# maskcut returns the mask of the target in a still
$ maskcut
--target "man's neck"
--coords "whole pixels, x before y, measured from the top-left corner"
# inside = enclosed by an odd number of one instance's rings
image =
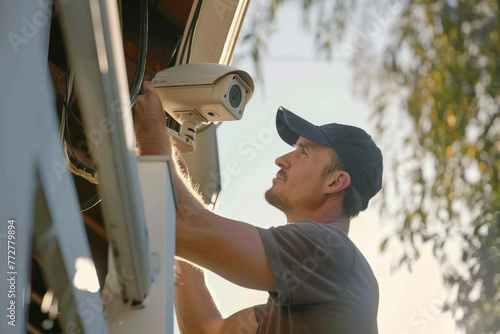
[[[321,223],[335,226],[339,228],[345,232],[347,236],[348,235],[350,224],[350,219],[349,219],[343,215],[340,217],[325,217],[321,219],[313,220],[314,221],[318,223]]]
[[[296,218],[287,217],[288,223],[294,223],[294,222],[307,220],[322,224],[326,224],[336,226],[342,230],[348,235],[350,223],[350,219],[346,217],[342,212],[341,214],[335,213],[331,213],[329,214],[314,214],[306,215],[302,218],[294,217]]]

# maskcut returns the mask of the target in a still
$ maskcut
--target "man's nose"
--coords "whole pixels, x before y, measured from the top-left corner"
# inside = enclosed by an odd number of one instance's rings
[[[290,153],[278,157],[275,161],[275,164],[282,169],[287,169],[289,168],[291,164],[290,162],[289,155]]]

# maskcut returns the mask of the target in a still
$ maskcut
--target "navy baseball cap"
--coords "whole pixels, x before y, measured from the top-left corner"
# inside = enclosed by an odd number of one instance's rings
[[[334,123],[318,126],[311,123],[296,115],[284,107],[280,107],[277,112],[276,121],[277,130],[281,138],[290,145],[294,146],[300,136],[321,144],[325,145],[334,149],[351,177],[351,179],[362,198],[363,210],[367,208],[369,200],[381,189],[382,185],[383,162],[382,153],[370,136],[364,130],[353,126]]]

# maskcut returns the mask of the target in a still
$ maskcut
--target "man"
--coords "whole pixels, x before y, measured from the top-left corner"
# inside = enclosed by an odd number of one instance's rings
[[[145,94],[136,99],[135,124],[138,154],[173,155],[177,162],[174,177],[179,204],[176,227],[176,245],[178,281],[174,303],[181,333],[273,333],[286,334],[319,333],[368,334],[377,333],[378,285],[370,267],[363,256],[347,236],[351,219],[367,207],[369,200],[381,189],[382,173],[382,155],[370,136],[361,129],[347,125],[331,124],[316,126],[297,116],[284,108],[278,110],[276,121],[278,133],[284,141],[296,148],[275,160],[280,169],[265,195],[268,202],[284,212],[289,223],[284,226],[264,229],[217,215],[205,208],[190,183],[187,170],[180,155],[172,148],[166,127],[162,105],[151,84],[144,82]],[[225,319],[221,316],[204,282],[203,271],[192,263],[208,269],[229,280],[244,287],[266,291],[270,294],[267,304],[244,309]]]

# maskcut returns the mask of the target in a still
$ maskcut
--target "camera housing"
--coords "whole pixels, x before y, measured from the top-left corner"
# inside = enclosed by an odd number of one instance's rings
[[[253,81],[250,75],[244,71],[225,65],[210,63],[191,63],[171,67],[157,73],[152,83],[158,94],[165,110],[175,122],[169,121],[169,131],[176,139],[178,148],[183,152],[192,152],[195,148],[195,139],[196,129],[204,123],[226,121],[233,121],[241,119],[246,105],[253,95],[254,87]]]

